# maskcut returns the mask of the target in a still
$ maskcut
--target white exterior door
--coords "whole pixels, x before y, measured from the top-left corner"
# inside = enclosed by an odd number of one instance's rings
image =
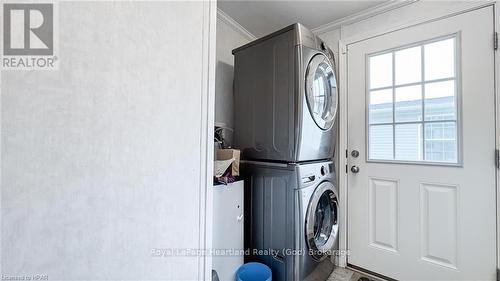
[[[347,53],[348,77],[348,248],[350,252],[347,263],[398,280],[493,280],[496,276],[496,206],[494,153],[495,145],[493,18],[493,7],[486,7],[448,18],[404,29],[348,45]]]

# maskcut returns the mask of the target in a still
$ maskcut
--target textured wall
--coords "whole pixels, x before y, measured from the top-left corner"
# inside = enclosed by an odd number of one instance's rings
[[[204,8],[202,2],[61,2],[59,6],[60,54],[60,71],[2,72],[1,99],[1,272],[6,275],[47,274],[50,280],[195,280],[198,275],[198,260],[194,257],[158,258],[151,255],[151,248],[196,248],[199,244],[200,139],[202,68],[202,30]]]
[[[216,58],[217,62],[216,67],[216,92],[215,96],[216,100],[215,109],[215,122],[223,123],[230,127],[233,127],[233,89],[234,67],[234,58],[231,51],[235,48],[250,42],[250,39],[246,36],[237,31],[223,20],[219,19],[217,21],[217,45]]]

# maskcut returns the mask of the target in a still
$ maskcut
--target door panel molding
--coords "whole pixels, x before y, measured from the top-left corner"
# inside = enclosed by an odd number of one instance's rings
[[[459,217],[458,208],[458,201],[459,185],[448,185],[432,183],[420,183],[420,222],[421,236],[420,240],[421,252],[421,260],[453,269],[458,269],[457,262],[458,240],[457,242]],[[441,237],[447,237],[445,243],[437,240]]]
[[[399,215],[399,181],[394,179],[385,179],[374,177],[369,177],[369,182],[368,186],[369,190],[369,209],[371,213],[367,215],[370,217],[369,222],[369,245],[376,248],[395,253],[398,253],[398,248],[399,230],[398,225]]]

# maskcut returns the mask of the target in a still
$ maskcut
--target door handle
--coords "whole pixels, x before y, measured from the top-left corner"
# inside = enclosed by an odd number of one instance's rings
[[[302,183],[307,184],[305,183],[310,183],[315,181],[315,175],[310,175],[312,176],[309,176],[302,178]]]
[[[358,173],[360,169],[359,168],[358,166],[352,166],[350,170],[351,170],[352,173]]]

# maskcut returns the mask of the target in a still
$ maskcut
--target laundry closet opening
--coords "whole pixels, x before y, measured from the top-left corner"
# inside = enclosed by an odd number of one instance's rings
[[[218,3],[215,123],[215,159],[221,170],[214,182],[214,211],[213,236],[215,248],[230,244],[240,250],[241,255],[213,257],[213,269],[219,277],[234,278],[247,263],[255,262],[270,270],[273,280],[356,280],[362,278],[397,280],[473,280],[495,280],[498,260],[497,202],[498,160],[498,91],[495,85],[495,69],[499,68],[495,55],[497,4],[492,2],[411,1],[391,2],[336,1],[312,3],[301,1],[268,2],[222,1]],[[222,230],[231,229],[229,239]]]

